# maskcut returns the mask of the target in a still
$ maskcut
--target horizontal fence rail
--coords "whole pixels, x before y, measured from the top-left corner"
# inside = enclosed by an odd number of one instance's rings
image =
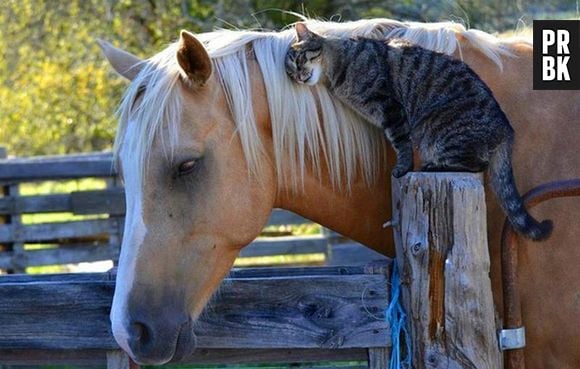
[[[211,352],[228,352],[235,357],[236,350],[245,349],[261,351],[267,349],[300,350],[314,358],[317,351],[322,358],[334,352],[332,359],[343,357],[350,360],[361,356],[359,349],[390,346],[390,330],[384,316],[388,303],[388,278],[391,262],[387,261],[363,266],[341,267],[283,268],[264,268],[233,271],[220,288],[220,292],[210,304],[194,328],[198,338],[198,351],[185,362],[198,362],[225,361]],[[0,277],[0,326],[4,327],[0,340],[0,363],[31,364],[41,352],[51,356],[68,353],[73,361],[90,351],[98,353],[118,349],[110,330],[109,312],[114,288],[114,274],[96,274],[33,276],[21,275]]]
[[[0,182],[52,180],[81,178],[92,177],[114,177],[116,174],[112,160],[112,154],[108,153],[92,153],[88,154],[84,154],[57,156],[48,156],[24,158],[14,158],[1,160]]]

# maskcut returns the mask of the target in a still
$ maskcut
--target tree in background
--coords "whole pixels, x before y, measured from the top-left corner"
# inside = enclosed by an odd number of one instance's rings
[[[460,0],[445,2],[430,0],[415,1],[407,0],[315,0],[302,2],[293,0],[147,0],[72,0],[68,1],[5,0],[0,3],[0,145],[7,146],[11,155],[62,154],[76,152],[105,150],[111,147],[117,121],[114,113],[127,82],[116,76],[102,56],[94,39],[98,37],[108,40],[142,57],[150,56],[175,39],[180,29],[188,29],[195,32],[209,31],[216,27],[233,27],[279,29],[297,20],[295,16],[283,10],[320,18],[338,20],[349,20],[367,17],[388,17],[397,19],[422,21],[461,20],[471,26],[491,32],[515,28],[521,15],[571,11],[573,17],[577,0],[540,1]]]

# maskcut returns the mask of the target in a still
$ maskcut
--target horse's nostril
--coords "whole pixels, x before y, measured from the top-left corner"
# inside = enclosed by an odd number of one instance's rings
[[[135,322],[131,324],[131,341],[135,344],[137,344],[141,346],[145,345],[149,342],[151,335],[150,331],[145,324],[139,322]]]

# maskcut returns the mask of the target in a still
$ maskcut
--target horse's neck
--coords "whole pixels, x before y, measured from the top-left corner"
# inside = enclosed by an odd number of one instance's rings
[[[390,193],[390,171],[385,163],[385,170],[381,172],[374,184],[370,187],[361,179],[354,182],[350,191],[343,190],[334,190],[330,180],[330,175],[325,165],[321,165],[322,171],[320,178],[307,169],[304,176],[304,187],[299,190],[294,190],[290,188],[278,188],[276,200],[274,206],[292,211],[387,255],[394,255],[391,230],[382,228],[382,224],[391,217]],[[253,105],[259,127],[259,131],[267,153],[270,157],[270,162],[274,162],[273,158],[274,152],[273,147],[272,132],[267,97],[261,72],[255,59],[249,58],[248,63],[252,84]],[[312,168],[307,162],[304,168]],[[272,180],[271,185],[275,186],[276,180]]]
[[[389,172],[387,167],[375,184],[370,187],[362,181],[355,183],[350,192],[334,190],[327,180],[321,180],[308,173],[304,180],[304,190],[291,192],[286,189],[279,191],[276,206],[292,211],[370,247],[381,253],[393,256],[394,252],[391,229],[382,229],[382,224],[391,218],[390,181]]]
[[[350,191],[342,190],[334,190],[326,166],[322,165],[322,172],[320,178],[309,170],[305,170],[304,181],[304,188],[298,191],[287,188],[278,188],[276,200],[274,206],[292,211],[387,255],[394,255],[391,229],[382,229],[382,224],[391,218],[390,189],[390,170],[385,162],[384,168],[374,184],[369,187],[362,179],[354,182]],[[248,64],[252,82],[253,104],[262,140],[265,144],[266,152],[273,158],[272,133],[267,98],[260,69],[255,59],[250,59]],[[307,162],[305,168],[312,168]]]

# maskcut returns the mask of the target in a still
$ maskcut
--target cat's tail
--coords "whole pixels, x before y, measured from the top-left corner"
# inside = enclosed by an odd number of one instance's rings
[[[511,160],[512,146],[513,140],[511,137],[503,143],[500,144],[491,159],[490,166],[490,177],[492,189],[495,192],[504,211],[507,215],[508,220],[516,231],[525,237],[537,241],[541,241],[547,239],[551,234],[553,227],[552,220],[546,220],[539,222],[529,214],[519,193],[516,186],[513,174]]]

